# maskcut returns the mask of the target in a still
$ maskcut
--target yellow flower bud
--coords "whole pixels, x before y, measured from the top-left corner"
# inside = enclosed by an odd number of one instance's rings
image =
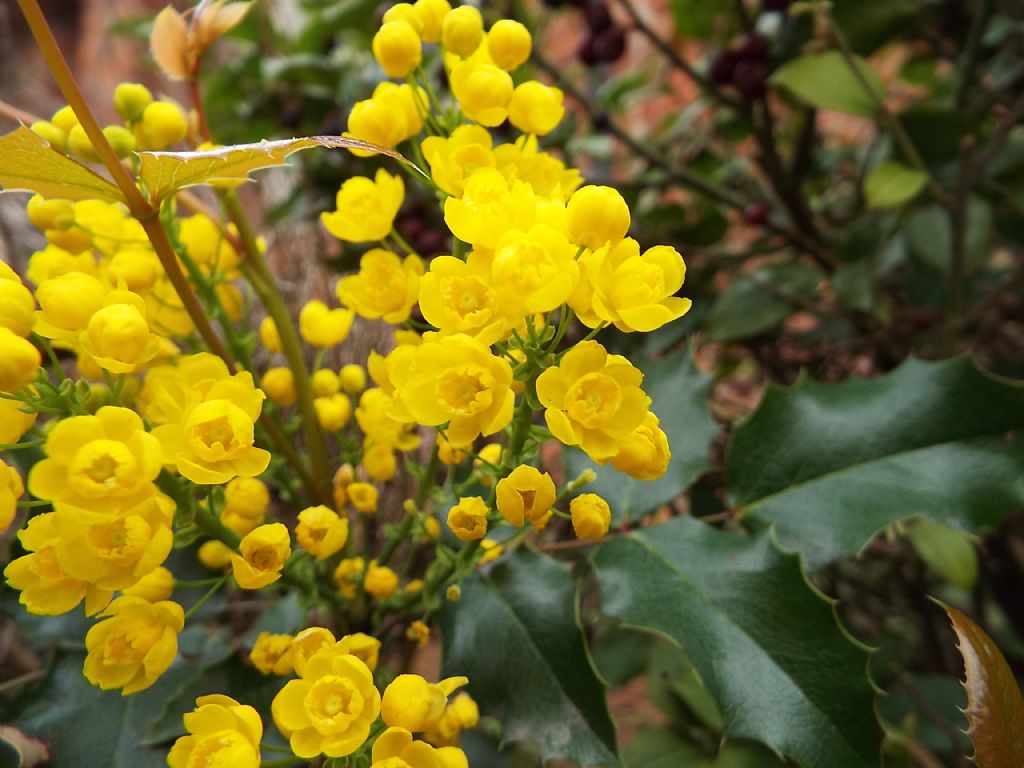
[[[467,57],[476,51],[483,39],[483,19],[478,9],[469,5],[462,5],[445,15],[442,25],[442,44],[447,51],[462,57]]]
[[[615,243],[625,237],[630,225],[630,213],[627,205],[620,194],[615,189],[605,186],[587,185],[576,191],[569,200],[566,211],[566,219],[570,237],[574,243],[594,250],[610,242]]]
[[[461,597],[461,589],[459,585],[455,584],[449,586],[446,590],[446,599],[453,602],[457,602]]]
[[[26,337],[31,333],[34,320],[35,303],[32,294],[26,286],[21,283],[20,279],[4,279],[0,278],[0,327],[5,327],[20,337]]]
[[[612,459],[612,466],[638,480],[650,481],[662,477],[667,470],[671,455],[667,437],[659,426],[659,420],[655,414],[648,412],[642,424],[620,443],[619,453]]]
[[[350,420],[352,411],[351,404],[347,396],[340,392],[327,397],[318,397],[314,399],[314,406],[318,421],[322,429],[328,432],[337,432],[346,426]]]
[[[48,338],[69,338],[85,328],[91,317],[102,305],[108,289],[95,277],[79,272],[70,272],[43,282],[36,290],[36,298],[40,306],[40,313],[36,316],[35,327],[36,332]]]
[[[591,541],[601,539],[608,531],[611,520],[611,513],[610,508],[606,501],[596,494],[583,494],[574,498],[570,503],[571,522],[578,538]]]
[[[24,492],[24,486],[20,475],[17,470],[0,460],[0,534],[9,528],[15,518],[17,511],[17,503]]]
[[[390,22],[403,21],[411,25],[417,34],[420,35],[423,27],[423,19],[410,3],[400,2],[390,7],[383,15],[381,21],[383,25]]]
[[[417,643],[419,646],[424,646],[429,642],[430,631],[428,626],[421,620],[418,619],[413,621],[406,630],[405,634],[406,638]]]
[[[521,131],[538,135],[545,135],[556,127],[564,115],[564,95],[560,89],[546,85],[535,80],[529,80],[516,87],[508,108],[510,122]]]
[[[144,108],[141,122],[136,126],[136,135],[140,147],[149,150],[162,150],[183,140],[188,133],[188,126],[185,114],[176,104],[164,101],[155,101]]]
[[[30,127],[32,131],[43,138],[54,148],[62,152],[67,150],[67,144],[68,138],[66,133],[61,129],[49,121],[37,121],[32,123]]]
[[[441,536],[441,527],[439,521],[433,516],[423,518],[422,523],[422,538],[427,541],[431,541],[435,542],[440,540]]]
[[[437,749],[437,754],[440,758],[444,768],[469,768],[468,758],[463,750],[457,747],[451,746],[445,746]]]
[[[167,568],[160,566],[144,576],[133,586],[122,591],[123,594],[141,598],[152,603],[168,600],[172,595],[175,584],[174,576]]]
[[[67,105],[56,111],[51,118],[50,122],[66,134],[70,133],[72,127],[80,124],[77,116],[71,106]]]
[[[92,236],[82,228],[73,227],[66,230],[46,230],[44,234],[51,244],[72,254],[81,254],[92,246]]]
[[[100,309],[92,315],[80,340],[85,351],[103,368],[116,373],[126,373],[132,371],[136,365],[146,362],[154,357],[160,346],[159,337],[152,333],[141,309],[141,298],[137,303],[110,303]],[[117,293],[134,296],[128,290]]]
[[[420,34],[424,42],[431,43],[436,43],[440,41],[442,32],[442,26],[445,18],[452,9],[448,0],[417,0],[413,7],[421,22]]]
[[[249,519],[262,521],[265,515],[270,502],[270,496],[268,487],[263,481],[255,477],[237,477],[228,482],[225,488],[225,495],[224,512],[233,515]]]
[[[143,84],[123,82],[117,85],[114,92],[114,106],[119,115],[128,122],[135,122],[141,118],[144,111],[153,100],[151,92]]]
[[[99,156],[87,135],[84,129],[81,125],[74,125],[68,134],[68,149],[70,153],[87,162],[91,162],[95,163],[100,161]]]
[[[372,43],[372,49],[375,58],[389,77],[401,79],[410,74],[419,64],[422,59],[422,44],[415,28],[407,21],[386,21],[374,36]]]
[[[239,546],[239,554],[232,554],[231,561],[235,580],[242,589],[259,589],[277,581],[280,577],[280,572],[291,552],[288,530],[282,523],[272,523],[258,527],[244,537]]]
[[[514,87],[513,80],[509,74],[495,65],[468,60],[460,63],[451,71],[451,85],[452,91],[467,116],[484,126],[495,127],[504,122],[508,115],[508,107],[512,98]]]
[[[334,636],[328,629],[321,627],[310,627],[297,633],[292,640],[292,660],[295,672],[301,676],[304,670],[306,661],[315,653],[325,647],[333,646],[336,641]]]
[[[326,304],[318,300],[314,300],[305,304],[300,312],[299,320],[300,334],[305,341],[314,347],[325,348],[339,344],[346,339],[351,329],[355,314],[350,310],[341,308],[329,309]]]
[[[504,551],[504,546],[494,539],[485,538],[481,543],[482,556],[479,560],[480,564],[486,564],[498,558]]]
[[[224,544],[218,540],[209,540],[200,545],[197,552],[197,556],[200,562],[207,568],[211,570],[225,570],[231,563],[232,550]]]
[[[364,584],[365,591],[376,599],[383,600],[395,593],[398,586],[398,576],[393,570],[385,566],[379,566],[371,563],[366,573]]]
[[[366,385],[366,373],[362,366],[353,363],[343,366],[340,371],[340,381],[341,387],[348,395],[357,395],[365,389]]]
[[[4,398],[0,398],[0,443],[12,444],[18,442],[22,437],[35,423],[37,419],[37,413],[27,413],[21,410],[22,402]]]
[[[280,338],[274,321],[271,317],[267,316],[261,322],[259,329],[260,340],[264,347],[270,352],[280,352],[282,348]]]
[[[126,158],[134,151],[136,144],[136,140],[134,134],[123,126],[117,125],[111,125],[103,128],[102,132],[118,157],[122,159]]]
[[[384,691],[381,704],[381,717],[388,726],[403,728],[411,732],[422,731],[437,721],[442,715],[448,699],[440,686],[429,683],[424,677],[412,674],[402,674],[395,678]]]
[[[311,385],[314,395],[318,397],[328,397],[335,394],[340,391],[341,383],[339,377],[332,369],[323,368],[314,372],[311,378]]]
[[[357,632],[342,637],[337,644],[338,650],[352,655],[363,661],[370,670],[374,671],[378,665],[381,643],[376,638],[361,632]]]
[[[519,22],[507,19],[503,19],[496,22],[491,28],[487,36],[488,51],[495,64],[503,70],[512,71],[527,61],[530,55],[532,44],[532,38],[527,28]]]
[[[340,551],[347,541],[349,531],[348,520],[339,516],[336,512],[323,505],[317,505],[302,510],[298,516],[298,521],[295,531],[298,544],[317,559],[324,559]]]
[[[282,676],[291,674],[294,670],[293,661],[293,639],[291,635],[283,634],[273,634],[261,631],[248,657],[258,671],[265,675],[277,675]]]
[[[244,705],[225,695],[214,694],[196,698],[196,710],[183,716],[188,735],[177,738],[167,757],[167,764],[172,768],[184,768],[203,764],[214,765],[229,765],[233,768],[260,768],[260,743],[263,733],[263,727],[259,714],[252,706]]]
[[[385,482],[391,479],[397,473],[397,461],[390,445],[381,443],[365,447],[362,464],[368,476],[372,479],[379,482]]]
[[[260,382],[260,387],[266,394],[268,398],[280,407],[289,407],[295,403],[296,395],[292,371],[286,367],[275,367],[270,369],[265,373]]]
[[[39,350],[27,340],[17,335],[5,327],[0,327],[0,392],[11,393],[18,391],[32,382],[35,378],[41,362],[41,356]]]
[[[372,319],[381,317],[388,323],[401,323],[407,319],[416,300],[419,282],[423,272],[423,262],[413,254],[403,259],[388,250],[374,248],[363,254],[360,260],[360,270],[358,274],[341,278],[335,289],[340,301],[361,316]]]
[[[555,485],[550,475],[528,465],[520,465],[507,476],[498,481],[495,491],[497,509],[511,525],[522,526],[527,522],[531,523],[548,513],[555,501],[557,495]]]
[[[377,488],[371,484],[362,482],[353,482],[347,486],[346,491],[348,496],[348,500],[357,511],[363,514],[371,515],[377,513],[378,498],[379,494]]]
[[[108,265],[108,273],[113,282],[141,295],[150,290],[164,273],[158,259],[152,250],[122,250],[113,256]]]
[[[339,563],[333,574],[333,579],[340,592],[345,596],[350,598],[354,596],[365,567],[365,563],[362,557],[357,557],[353,558],[346,558]]]
[[[457,505],[450,508],[447,517],[447,524],[458,539],[467,541],[483,539],[487,531],[488,523],[487,518],[489,511],[482,497],[462,497]]]
[[[380,168],[372,180],[366,177],[353,177],[343,183],[336,197],[336,211],[321,213],[321,220],[326,228],[339,239],[351,242],[360,242],[382,240],[391,231],[394,219],[404,199],[404,185],[400,177],[391,175]]]

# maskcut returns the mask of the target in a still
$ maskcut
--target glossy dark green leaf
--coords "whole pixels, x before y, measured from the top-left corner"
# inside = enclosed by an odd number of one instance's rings
[[[821,275],[811,267],[801,264],[776,264],[762,267],[739,277],[721,294],[710,309],[706,322],[709,339],[713,341],[733,341],[768,331],[799,309],[800,303],[812,299]]]
[[[800,551],[809,567],[816,568],[838,558],[856,554],[880,531],[898,520],[922,516],[969,531],[996,524],[1024,503],[1024,436],[1010,433],[1024,426],[1024,385],[985,374],[967,357],[937,363],[910,360],[890,374],[869,380],[852,379],[834,386],[804,379],[791,389],[769,386],[755,414],[733,431],[726,453],[726,481],[730,502],[750,520],[773,524],[783,548]]]
[[[753,537],[722,532],[689,518],[680,518],[608,541],[591,556],[597,572],[606,615],[621,617],[627,624],[660,632],[679,644],[720,706],[728,738],[752,738],[801,761],[805,768],[878,768],[881,731],[873,712],[873,691],[866,674],[867,654],[842,632],[827,601],[811,589],[803,577],[797,557],[785,555],[776,550],[767,531]]]
[[[595,470],[599,479],[582,490],[599,494],[610,503],[615,525],[637,518],[670,501],[689,487],[695,479],[711,468],[709,448],[719,428],[707,408],[707,399],[711,376],[699,370],[689,352],[681,351],[658,360],[638,363],[645,375],[643,387],[652,400],[651,410],[659,416],[660,425],[668,437],[672,455],[668,470],[662,478],[652,481],[636,481],[609,465],[598,466],[579,450],[567,449],[565,456],[567,476],[574,477],[587,468]]]
[[[624,752],[624,763],[627,768],[678,768],[690,766],[697,768],[703,765],[706,759],[705,753],[679,733],[669,727],[646,727],[640,729]]]
[[[919,0],[886,0],[882,2],[875,0],[834,0],[831,11],[836,24],[843,32],[852,48],[859,53],[867,55],[897,35],[900,31],[915,14],[921,12],[923,5]]]
[[[952,244],[948,214],[940,205],[931,205],[913,211],[908,215],[904,228],[911,255],[918,261],[942,273],[948,273],[951,264]],[[967,265],[972,271],[984,264],[988,257],[993,225],[992,206],[978,196],[970,197],[967,211],[966,242]]]
[[[549,557],[521,549],[485,573],[474,574],[463,582],[460,601],[447,604],[440,615],[443,650],[443,675],[468,675],[470,693],[478,702],[483,714],[496,717],[503,726],[503,744],[526,742],[536,745],[545,759],[566,757],[584,766],[617,766],[614,729],[605,702],[605,691],[589,662],[581,630],[575,620],[575,584],[566,568]]]
[[[996,644],[981,628],[963,613],[949,606],[944,606],[958,639],[965,666],[965,687],[968,697],[967,717],[970,724],[969,733],[974,743],[973,761],[981,768],[1020,768],[1024,763],[1024,697],[1012,671]]]

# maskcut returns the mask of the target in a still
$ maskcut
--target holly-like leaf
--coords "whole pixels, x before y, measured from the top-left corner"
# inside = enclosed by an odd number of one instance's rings
[[[630,626],[663,634],[681,646],[720,707],[727,737],[755,739],[799,760],[805,768],[878,768],[881,731],[873,712],[873,690],[866,675],[867,652],[842,632],[826,599],[813,591],[802,575],[798,558],[777,551],[767,531],[752,537],[722,532],[687,517],[616,538],[600,546],[592,556],[600,585],[605,615],[620,617]]]
[[[575,620],[576,587],[567,569],[550,557],[520,549],[484,574],[475,574],[463,581],[460,601],[448,604],[440,615],[443,647],[443,675],[468,675],[470,692],[484,713],[496,717],[503,726],[503,744],[523,742],[535,744],[544,759],[562,757],[574,760],[582,766],[618,766],[613,726],[606,706],[604,689],[589,662],[581,630]]]
[[[973,761],[981,768],[1018,768],[1024,764],[1024,697],[1011,669],[993,640],[976,624],[960,611],[948,606],[944,606],[959,641],[959,648],[965,663],[965,686],[968,696],[967,718],[970,724],[969,733],[974,743]]]
[[[109,202],[123,202],[124,198],[117,186],[77,161],[52,147],[47,141],[27,127],[22,126],[0,138],[0,184],[4,191],[22,190],[37,193],[48,198],[75,200],[97,199]]]
[[[611,506],[615,525],[643,515],[670,501],[689,487],[695,479],[712,467],[708,450],[719,428],[707,408],[707,397],[712,377],[698,369],[689,352],[679,352],[655,361],[643,362],[638,365],[644,373],[644,389],[652,399],[651,410],[659,416],[660,426],[668,438],[673,457],[664,476],[654,481],[636,481],[608,465],[602,466],[596,464],[578,449],[567,449],[565,455],[567,475],[573,477],[588,467],[597,472],[597,480],[582,490],[600,494]]]
[[[855,65],[870,89],[870,94],[838,51],[827,51],[822,53],[802,56],[786,62],[770,78],[773,83],[786,89],[799,99],[811,106],[869,117],[876,112],[878,100],[884,97],[885,87],[877,71],[862,58],[854,56]]]
[[[1024,505],[1024,436],[1014,432],[1024,427],[1024,384],[987,375],[966,357],[936,363],[911,360],[892,373],[869,380],[852,379],[834,386],[804,379],[790,389],[769,386],[755,414],[733,431],[726,453],[726,482],[730,503],[750,520],[774,525],[782,547],[800,552],[811,569],[859,552],[879,532],[897,521],[922,516],[969,532],[999,523],[1008,513]]]
[[[298,151],[312,147],[345,148],[386,155],[419,170],[398,152],[375,144],[344,136],[315,136],[227,146],[210,150],[175,152],[140,152],[141,166],[140,177],[151,199],[158,200],[186,187],[215,182],[245,181],[252,171],[284,164],[288,156]]]

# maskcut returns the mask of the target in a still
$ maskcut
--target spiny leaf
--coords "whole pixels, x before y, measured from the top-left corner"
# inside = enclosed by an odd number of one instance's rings
[[[5,191],[23,190],[38,193],[45,197],[73,200],[97,199],[109,202],[123,202],[124,198],[116,186],[85,166],[50,146],[47,141],[27,127],[22,126],[0,138],[0,183]]]
[[[251,171],[283,164],[288,156],[295,152],[312,147],[355,149],[389,156],[423,173],[400,153],[375,144],[344,136],[313,136],[228,146],[209,150],[178,152],[140,152],[141,164],[140,177],[151,199],[159,200],[185,187],[214,182],[247,180]]]
[[[956,609],[943,604],[959,640],[959,648],[965,663],[965,686],[968,696],[967,718],[970,724],[969,733],[973,740],[975,749],[973,760],[981,768],[1019,768],[1024,765],[1024,696],[1008,664],[993,640],[973,621]]]

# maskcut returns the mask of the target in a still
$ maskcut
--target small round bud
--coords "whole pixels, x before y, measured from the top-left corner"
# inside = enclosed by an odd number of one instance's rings
[[[476,51],[483,39],[483,20],[479,10],[473,6],[466,5],[456,8],[446,15],[442,27],[442,44],[447,51],[466,58]]]
[[[519,22],[507,19],[503,19],[493,25],[487,35],[487,41],[488,51],[495,64],[504,70],[511,71],[523,64],[530,56],[532,45],[532,38],[527,28]]]
[[[446,590],[446,599],[450,601],[454,602],[458,601],[461,597],[461,590],[460,585],[454,584],[449,586]]]
[[[81,125],[74,125],[68,134],[68,149],[70,153],[87,162],[99,162],[100,158],[87,135]]]
[[[151,92],[142,84],[125,82],[118,85],[114,92],[114,106],[119,115],[128,122],[136,122],[141,118],[144,111],[153,100]]]
[[[268,316],[261,321],[259,332],[261,342],[266,349],[271,352],[280,352],[282,348],[280,338],[274,320]]]
[[[187,134],[188,128],[187,119],[181,108],[171,102],[157,101],[148,105],[143,112],[142,121],[137,127],[137,136],[140,146],[153,150],[162,150],[183,140]]]
[[[420,19],[422,26],[419,31],[424,42],[431,43],[436,43],[440,41],[443,22],[452,9],[448,0],[418,0],[414,4],[415,10]]]
[[[53,147],[61,151],[66,151],[68,138],[66,133],[61,129],[49,121],[35,121],[30,127],[31,130],[43,138]]]
[[[38,229],[42,231],[51,230],[58,230],[63,231],[71,228],[75,222],[75,214],[71,201],[60,199],[47,200],[40,195],[36,194],[28,202],[26,212],[30,222]]]
[[[378,31],[372,40],[372,49],[375,58],[389,77],[401,79],[410,74],[419,64],[422,59],[422,43],[414,27],[406,21],[387,21]]]
[[[51,118],[50,122],[56,126],[66,134],[70,132],[71,128],[79,124],[79,120],[73,110],[70,106],[65,106],[55,112]]]
[[[570,237],[574,243],[592,249],[598,248],[609,242],[617,242],[625,237],[630,225],[630,214],[628,206],[622,197],[615,189],[605,186],[588,185],[577,190],[570,199],[566,209],[567,223]]]
[[[135,137],[133,133],[124,127],[119,125],[111,125],[103,128],[103,133],[107,140],[110,144],[118,158],[123,159],[127,157],[134,151],[136,143]]]
[[[340,383],[338,375],[331,369],[324,368],[314,372],[311,378],[311,385],[315,396],[320,397],[328,397],[337,393],[340,388]]]
[[[340,369],[340,379],[341,387],[348,395],[358,395],[366,386],[366,373],[362,366],[355,364],[347,364]]]
[[[286,367],[275,367],[268,370],[261,379],[260,386],[270,400],[281,407],[288,407],[294,404],[296,400],[296,395],[292,371]]]
[[[41,362],[41,356],[39,350],[27,340],[17,335],[6,327],[0,327],[0,392],[10,393],[22,389],[34,380]]]
[[[753,101],[763,97],[767,91],[767,80],[768,72],[766,64],[762,61],[744,59],[738,62],[733,75],[733,81],[736,88],[746,100]]]

